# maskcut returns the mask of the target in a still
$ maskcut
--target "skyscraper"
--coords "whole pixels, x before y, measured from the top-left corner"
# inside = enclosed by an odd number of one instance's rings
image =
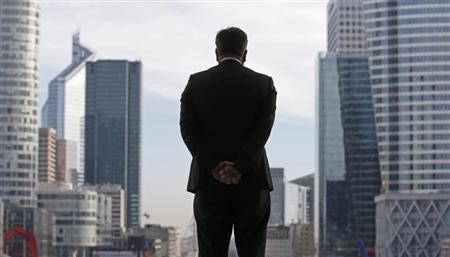
[[[349,217],[348,195],[347,191],[348,183],[345,162],[344,134],[342,125],[341,110],[341,106],[338,83],[339,77],[336,58],[334,54],[320,53],[318,63],[318,79],[316,117],[318,117],[316,126],[317,136],[316,148],[317,152],[317,170],[315,180],[315,218],[314,223],[315,243],[318,257],[333,255],[340,256],[341,252],[347,250],[351,244],[352,239]]]
[[[52,128],[39,128],[39,147],[38,145],[39,150],[38,161],[39,165],[38,172],[38,182],[50,183],[55,182],[56,178],[56,131]]]
[[[80,36],[78,32],[73,35],[72,42],[72,62],[49,83],[48,98],[42,109],[42,126],[47,127],[51,127],[55,129],[57,134],[57,139],[62,139],[71,141],[76,144],[77,152],[75,156],[76,160],[78,177],[84,178],[84,133],[83,128],[84,124],[85,104],[85,91],[86,87],[85,82],[86,71],[85,68],[86,62],[90,61],[94,59],[94,55],[92,51],[80,43]],[[72,182],[77,183],[77,181]]]
[[[128,228],[139,226],[140,220],[140,140],[141,96],[141,63],[122,60],[100,60],[95,62],[88,62],[86,69],[86,104],[85,127],[85,160],[86,182],[93,184],[104,184],[108,183],[121,185],[125,191],[126,199],[126,224]]]
[[[35,1],[23,0],[1,0],[0,5],[0,29],[1,33],[0,40],[1,53],[0,58],[0,179],[0,196],[3,200],[15,202],[24,207],[36,207],[37,162],[38,147],[37,116],[37,101],[38,79],[37,57],[39,38],[39,3]]]
[[[387,191],[399,191],[403,192],[416,191],[430,192],[450,188],[450,134],[448,134],[450,118],[448,112],[450,106],[450,37],[446,33],[450,31],[450,2],[433,0],[427,1],[394,1],[378,0],[376,1],[365,1],[365,15],[370,54],[371,81],[373,90],[380,153],[381,175],[387,186]]]
[[[420,1],[404,0],[364,0],[364,14],[370,57],[371,82],[374,102],[381,172],[384,194],[377,198],[377,256],[439,256],[440,239],[444,238],[450,231],[448,220],[450,212],[447,207],[450,196],[450,124],[450,63],[450,2],[435,0]]]

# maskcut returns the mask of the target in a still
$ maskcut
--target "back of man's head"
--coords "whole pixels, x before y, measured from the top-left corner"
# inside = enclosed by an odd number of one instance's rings
[[[247,48],[247,42],[248,42],[246,33],[242,30],[236,27],[230,27],[221,30],[217,33],[215,41],[216,47],[219,54],[223,55],[242,56]]]

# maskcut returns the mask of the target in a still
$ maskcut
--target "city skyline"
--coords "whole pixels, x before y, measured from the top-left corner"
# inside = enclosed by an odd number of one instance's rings
[[[214,17],[208,14],[215,6],[197,6],[198,10],[191,5],[182,4],[172,5],[162,5],[144,4],[140,6],[143,11],[137,12],[135,18],[129,15],[139,4],[122,5],[114,4],[92,4],[88,10],[85,4],[64,3],[54,4],[43,2],[42,7],[42,33],[40,62],[41,66],[40,89],[40,107],[46,98],[46,85],[69,62],[72,33],[77,30],[81,31],[82,42],[91,49],[95,49],[98,59],[139,59],[143,61],[144,75],[143,91],[142,166],[142,212],[150,213],[151,217],[150,221],[184,228],[191,217],[179,213],[191,213],[191,195],[185,191],[189,162],[189,154],[184,149],[179,133],[178,123],[179,97],[190,73],[215,65],[214,58],[214,36],[219,29],[232,25],[240,26],[249,33],[249,50],[248,67],[267,72],[273,76],[281,99],[272,138],[267,146],[272,167],[285,167],[288,180],[313,172],[313,138],[314,132],[313,109],[315,52],[325,49],[325,29],[325,21],[308,14],[314,12],[322,12],[325,18],[326,11],[324,4],[296,4],[289,7],[275,4],[265,5],[247,5],[237,13],[232,5],[219,4],[224,15],[213,24],[198,31],[196,26],[201,20],[208,19],[214,21]],[[157,20],[136,28],[132,21],[146,18],[145,11],[156,15],[148,20]],[[124,9],[122,17],[128,17],[131,21],[116,21],[111,18],[120,8]],[[181,28],[173,27],[173,19],[184,25],[187,20],[196,20],[193,25]],[[247,21],[246,13],[254,9],[259,10],[260,14],[252,21]],[[96,24],[102,18],[111,22],[110,26],[117,25],[116,31],[111,31],[104,23]],[[258,25],[262,22],[270,27],[271,35],[265,35]],[[285,19],[274,24],[264,17],[274,18],[282,14],[286,15]],[[178,42],[183,38],[187,38],[186,45],[191,51],[184,51]],[[317,21],[313,27],[303,26],[309,18]],[[153,31],[152,35],[157,41],[149,41],[150,36],[138,31]],[[302,34],[322,40],[304,41]],[[72,14],[84,11],[83,20]],[[180,178],[169,184],[164,182],[175,176]],[[289,25],[289,29],[279,32],[278,27]],[[123,45],[115,41],[120,33],[125,34],[119,38]],[[96,10],[108,10],[96,15]],[[171,198],[170,202],[164,202],[165,198]],[[289,14],[294,7],[296,12]],[[199,36],[190,37],[189,33]],[[156,31],[158,25],[164,25]],[[299,49],[295,45],[305,46]],[[297,34],[292,32],[301,29]]]

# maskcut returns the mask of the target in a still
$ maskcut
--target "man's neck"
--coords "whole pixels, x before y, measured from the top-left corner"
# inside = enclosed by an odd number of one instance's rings
[[[221,58],[219,62],[221,63],[222,62],[228,60],[232,60],[237,62],[241,64],[242,64],[242,62],[239,58],[231,56],[227,56],[222,58]]]

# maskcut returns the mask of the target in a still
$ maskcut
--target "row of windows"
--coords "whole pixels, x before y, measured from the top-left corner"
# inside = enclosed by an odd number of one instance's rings
[[[57,220],[56,223],[56,225],[97,225],[96,220]]]
[[[441,14],[445,15],[449,13],[450,13],[450,8],[444,5],[441,7],[423,7],[419,8],[399,9],[391,9],[389,10],[370,13],[365,14],[364,17],[365,20],[370,20],[375,18],[390,17],[403,16],[419,14]]]
[[[369,42],[369,46],[375,47],[384,46],[399,45],[415,43],[433,43],[442,42],[446,43],[450,40],[450,36],[428,36],[426,37],[410,37],[394,38],[390,38],[382,40],[377,40]]]
[[[423,164],[399,164],[381,165],[381,169],[384,171],[397,171],[418,170],[449,170],[450,168],[450,163],[427,163]]]
[[[388,151],[409,151],[430,150],[450,150],[450,144],[440,144],[433,143],[429,144],[404,144],[398,145],[400,144],[385,145],[379,146],[379,148],[381,152]]]
[[[35,185],[35,183],[34,182],[24,181],[1,181],[0,179],[0,187],[34,187]]]
[[[402,95],[398,96],[380,97],[374,97],[374,103],[390,103],[407,102],[428,101],[445,101],[450,100],[450,95],[446,94],[441,94],[439,95]]]
[[[434,27],[414,28],[402,28],[396,29],[382,30],[373,32],[369,32],[367,33],[369,38],[376,37],[392,36],[399,35],[415,34],[436,33],[445,33],[450,32],[450,27]]]
[[[72,194],[57,195],[53,194],[43,194],[43,193],[38,195],[38,199],[41,200],[96,200],[96,195],[90,195]]]
[[[448,4],[448,0],[425,0],[427,1],[421,0],[390,0],[388,1],[380,2],[365,4],[364,6],[364,10],[378,9],[383,8],[387,8],[400,6],[415,5],[420,5],[417,7],[422,7],[422,5],[433,4]]]
[[[450,138],[450,134],[421,134],[419,135],[399,135],[379,136],[378,138],[378,142],[395,141],[416,141],[441,140],[449,140]]]
[[[392,155],[384,156],[386,155],[380,155],[380,160],[385,161],[404,161],[408,160],[412,161],[413,160],[443,160],[450,159],[450,154],[414,154],[416,155],[408,154],[403,154],[401,155],[396,154]]]
[[[425,66],[419,66],[399,67],[395,67],[385,68],[373,69],[372,71],[372,75],[393,74],[407,73],[418,72],[441,72],[450,71],[450,66],[448,65],[431,65],[427,66],[423,65]],[[450,51],[450,46],[449,49]]]
[[[379,132],[396,132],[413,131],[417,131],[436,130],[449,130],[450,132],[450,124],[425,124],[405,125],[401,125],[395,124],[397,125],[384,126],[380,126],[378,129]]]
[[[446,75],[432,75],[426,76],[420,75],[422,76],[405,76],[393,77],[376,79],[372,79],[372,85],[386,84],[393,83],[416,82],[429,82],[442,81],[446,81],[446,82],[450,80],[450,76]]]
[[[391,122],[412,121],[424,121],[445,120],[450,120],[450,114],[433,114],[429,115],[400,115],[390,116],[380,117],[376,117],[376,122]]]
[[[403,184],[390,184],[389,187],[390,190],[404,190],[423,189],[427,189],[431,190],[435,189],[437,190],[450,189],[450,184],[433,184],[435,183],[429,184],[422,183],[420,184],[407,184],[401,183]]]
[[[403,54],[408,53],[427,53],[434,52],[438,53],[445,52],[450,52],[450,46],[429,46],[407,47],[401,47],[395,46],[392,48],[386,48],[379,50],[374,50],[370,52],[372,52],[372,56],[389,55]],[[449,30],[450,32],[450,28],[449,26]]]
[[[365,24],[366,28],[373,28],[386,27],[402,25],[420,24],[424,24],[443,23],[449,23],[450,21],[450,17],[424,17],[422,18],[413,18],[395,19],[385,20],[373,22],[368,22]]]
[[[33,190],[34,186],[30,188],[30,190],[27,191],[23,190],[12,190],[4,188],[0,188],[0,197],[3,196],[31,196],[31,190],[32,188]]]
[[[392,87],[394,86],[386,87],[382,87],[374,88],[373,91],[374,94],[396,93],[413,92],[435,91],[450,91],[450,85],[419,85],[415,86],[405,85],[406,86],[402,86]]]

